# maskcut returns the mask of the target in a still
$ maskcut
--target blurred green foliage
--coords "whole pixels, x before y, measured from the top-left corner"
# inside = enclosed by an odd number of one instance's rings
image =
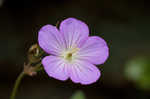
[[[129,80],[134,82],[138,88],[143,89],[150,89],[150,57],[137,57],[135,58],[134,58],[131,60],[127,62],[125,70],[125,74],[126,76]]]
[[[86,99],[84,93],[82,91],[78,91],[76,92],[72,95],[71,99]]]

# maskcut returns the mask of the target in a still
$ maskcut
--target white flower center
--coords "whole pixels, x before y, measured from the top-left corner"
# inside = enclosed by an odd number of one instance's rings
[[[74,48],[64,51],[63,52],[61,56],[62,58],[63,56],[63,60],[64,58],[67,62],[71,62],[76,58],[77,54],[78,50],[79,52],[79,48]]]

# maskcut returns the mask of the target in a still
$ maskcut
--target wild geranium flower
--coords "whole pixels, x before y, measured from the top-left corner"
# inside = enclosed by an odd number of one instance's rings
[[[46,25],[41,28],[38,35],[38,41],[41,48],[50,55],[45,57],[42,59],[42,63],[46,72],[49,76],[59,80],[66,80],[69,78],[75,83],[80,83],[85,85],[90,84],[96,82],[99,78],[101,74],[100,71],[95,65],[104,63],[108,57],[109,52],[108,51],[108,47],[105,41],[101,38],[97,36],[90,36],[89,38],[89,30],[87,25],[83,22],[74,18],[68,18],[61,22],[60,25],[59,29],[56,28],[56,26],[50,25]]]

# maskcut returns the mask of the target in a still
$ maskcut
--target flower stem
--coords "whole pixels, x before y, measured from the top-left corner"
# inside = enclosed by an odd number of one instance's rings
[[[13,90],[11,94],[10,99],[15,99],[16,94],[19,86],[22,79],[25,75],[25,73],[24,72],[20,73],[20,74],[16,80]]]

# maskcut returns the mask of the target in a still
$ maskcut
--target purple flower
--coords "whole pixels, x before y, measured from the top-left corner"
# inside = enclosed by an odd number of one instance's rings
[[[47,25],[43,26],[39,32],[38,37],[38,41],[41,48],[50,55],[43,58],[42,63],[44,67],[45,70],[49,76],[59,80],[66,80],[69,78],[75,83],[80,83],[85,85],[90,84],[96,82],[99,78],[101,74],[99,70],[95,65],[104,63],[108,57],[109,52],[108,51],[108,47],[105,41],[101,38],[97,36],[93,36],[89,37],[89,30],[87,25],[83,22],[74,18],[68,18],[61,22],[59,29],[52,25]]]

